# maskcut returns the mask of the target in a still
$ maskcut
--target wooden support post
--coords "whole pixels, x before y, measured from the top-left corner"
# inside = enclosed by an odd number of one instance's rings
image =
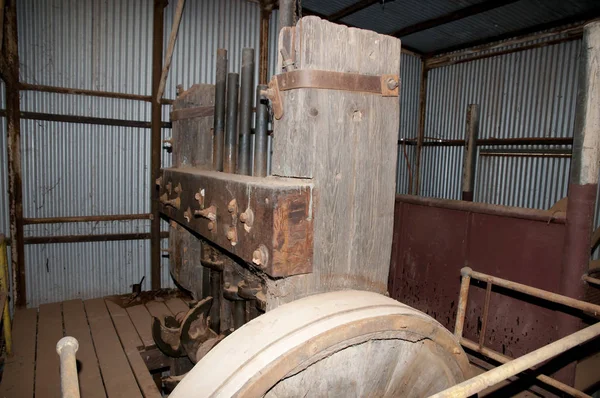
[[[422,60],[422,70],[419,97],[419,118],[417,142],[415,165],[414,170],[415,176],[413,180],[414,191],[411,186],[410,194],[419,195],[420,185],[420,170],[423,144],[425,132],[426,111],[427,89],[427,84],[428,72],[429,70],[426,65],[425,60]]]
[[[272,175],[312,179],[317,194],[312,204],[314,210],[313,269],[311,273],[270,281],[267,287],[267,311],[283,304],[311,294],[351,288],[385,293],[387,289],[393,227],[399,115],[398,96],[383,96],[379,94],[315,88],[280,91],[283,116],[274,122]],[[294,28],[284,28],[279,37],[279,49],[291,36],[297,69],[355,73],[374,76],[397,75],[400,68],[401,45],[399,39],[369,31],[352,29],[310,16],[301,19]]]
[[[2,52],[1,73],[5,83],[6,99],[7,147],[8,171],[8,187],[10,222],[11,254],[13,285],[13,297],[17,306],[23,308],[26,304],[26,288],[23,231],[22,182],[20,138],[20,119],[19,63],[16,6],[16,0],[6,0],[6,10],[4,28],[5,47]]]
[[[476,172],[477,156],[477,143],[479,127],[479,105],[475,104],[469,104],[467,109],[466,130],[463,166],[462,195],[462,200],[467,201],[473,201],[475,176]]]
[[[153,217],[151,224],[151,240],[150,245],[151,257],[151,285],[152,289],[159,289],[161,285],[161,239],[160,228],[161,220],[159,212],[159,192],[156,185],[156,181],[160,174],[161,162],[161,105],[159,101],[152,101],[151,110],[151,151],[150,170],[151,204],[151,213]],[[161,78],[162,66],[163,33],[165,0],[154,0],[153,33],[152,76],[152,98],[158,98],[159,87]]]

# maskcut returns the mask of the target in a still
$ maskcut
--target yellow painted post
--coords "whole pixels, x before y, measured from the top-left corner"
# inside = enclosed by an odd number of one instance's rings
[[[7,298],[4,305],[3,312],[3,327],[5,340],[6,352],[9,356],[12,354],[12,343],[11,322],[9,310],[9,303],[8,296],[9,292],[8,281],[8,271],[7,248],[7,243],[4,235],[0,233],[0,292],[6,294]]]

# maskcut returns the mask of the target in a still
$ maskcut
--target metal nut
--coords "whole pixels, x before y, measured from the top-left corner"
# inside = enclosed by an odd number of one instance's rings
[[[215,225],[216,224],[212,221],[209,221],[209,223],[207,225],[208,230],[211,231],[214,229]]]
[[[236,227],[230,227],[227,232],[226,235],[227,239],[233,243],[231,244],[235,244],[237,241],[237,232],[235,228]]]
[[[227,207],[229,212],[232,213],[236,212],[237,208],[237,203],[236,199],[234,199],[229,202],[228,207]]]
[[[387,85],[388,89],[392,90],[396,89],[399,85],[398,81],[395,80],[391,78],[387,80]]]
[[[253,255],[252,262],[262,268],[265,268],[268,264],[268,250],[265,245],[260,245],[253,253]]]

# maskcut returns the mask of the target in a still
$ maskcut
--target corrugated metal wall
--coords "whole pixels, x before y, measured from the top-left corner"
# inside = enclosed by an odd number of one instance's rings
[[[573,41],[560,44],[443,67],[429,71],[428,81],[425,140],[465,139],[466,106],[473,103],[480,105],[480,138],[572,137],[577,86],[577,76],[580,41]],[[547,208],[566,195],[570,158],[497,157],[491,156],[478,156],[475,201],[505,205],[538,208]],[[421,195],[454,199],[460,199],[463,153],[463,147],[431,147],[425,146],[422,154]]]
[[[151,90],[152,2],[145,0],[108,0],[104,1],[56,0],[46,2],[23,0],[18,2],[19,44],[22,82],[149,95]],[[22,126],[24,217],[76,216],[149,212],[149,167],[150,129],[85,125],[24,120]],[[86,298],[130,291],[130,285],[150,274],[149,241],[28,245],[25,254],[29,306],[79,297]],[[259,5],[244,0],[187,2],[164,96],[174,98],[176,83],[188,88],[194,83],[214,83],[214,55],[218,47],[229,48],[230,71],[239,71],[242,47],[250,47],[259,48]],[[142,102],[44,93],[22,92],[22,110],[26,111],[150,121],[150,104]],[[113,222],[38,225],[26,227],[25,236],[147,232],[149,221]],[[8,234],[7,195],[0,196],[0,228]],[[176,3],[171,1],[165,13],[165,48],[167,43]],[[0,188],[6,193],[6,161],[3,155],[0,167]],[[172,286],[165,258],[162,277],[162,286]],[[6,153],[4,119],[1,124],[0,152]],[[170,156],[164,152],[163,163],[166,167],[170,164]],[[163,107],[163,120],[168,120],[169,107]],[[171,131],[165,128],[163,135],[168,138]]]

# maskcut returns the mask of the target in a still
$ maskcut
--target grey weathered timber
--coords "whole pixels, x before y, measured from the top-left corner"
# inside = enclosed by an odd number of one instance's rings
[[[313,273],[269,282],[267,290],[267,310],[310,294],[351,288],[385,293],[388,275],[392,235],[397,154],[396,146],[399,116],[399,98],[360,93],[309,88],[281,92],[284,113],[282,118],[274,123],[272,174],[279,176],[312,179],[316,190],[314,232]],[[322,70],[370,75],[399,74],[400,62],[400,40],[369,31],[332,24],[315,17],[304,17],[294,27],[282,29],[279,42],[287,47],[291,36],[290,54],[297,69]]]
[[[213,125],[213,115],[196,117],[177,120],[173,120],[173,132],[172,143],[177,149],[173,151],[173,167],[198,167],[208,169],[212,169],[213,165],[213,137],[210,132]],[[175,101],[173,107],[173,111],[190,108],[203,107],[214,107],[215,101],[215,85],[198,84],[193,86],[178,97]],[[193,131],[197,134],[185,134],[186,131]]]

